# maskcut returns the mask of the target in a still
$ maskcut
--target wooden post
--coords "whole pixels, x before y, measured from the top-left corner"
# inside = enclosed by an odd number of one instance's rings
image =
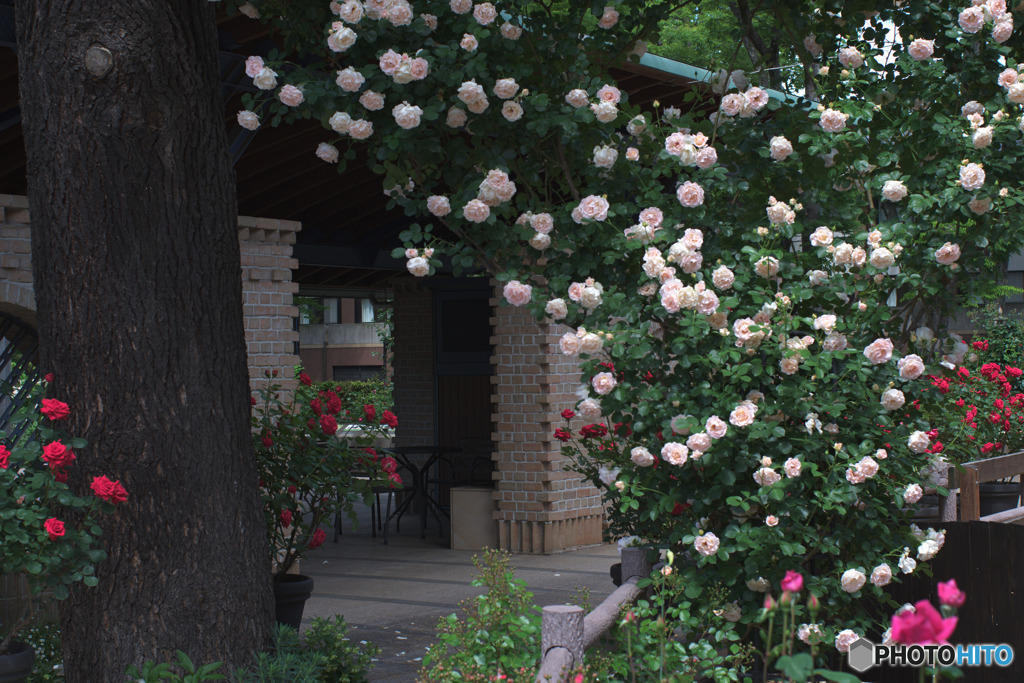
[[[621,553],[621,573],[622,583],[635,576],[639,579],[648,579],[652,571],[652,564],[646,560],[647,548],[641,547],[624,547]]]
[[[957,480],[960,484],[961,499],[961,521],[976,521],[980,519],[980,500],[978,470],[973,466],[969,464],[964,467],[963,472],[958,472]]]
[[[572,605],[545,606],[542,611],[542,656],[554,648],[561,647],[569,651],[573,658],[573,665],[580,665],[583,661],[583,627],[584,613],[582,608]]]

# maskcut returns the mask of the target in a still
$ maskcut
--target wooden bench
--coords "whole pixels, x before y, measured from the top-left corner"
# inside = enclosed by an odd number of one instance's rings
[[[963,464],[961,469],[951,466],[948,470],[950,495],[939,499],[939,516],[942,521],[957,521],[957,496],[955,492],[959,488],[960,502],[960,521],[973,521],[994,522],[1024,525],[1024,506],[982,517],[980,513],[980,499],[979,484],[1024,475],[1024,451]]]

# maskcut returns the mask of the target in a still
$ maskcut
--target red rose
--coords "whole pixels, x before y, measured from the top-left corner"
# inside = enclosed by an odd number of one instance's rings
[[[255,406],[257,403],[257,399],[253,396],[250,397],[250,402],[251,406]]]
[[[42,399],[41,413],[47,417],[52,421],[62,420],[68,417],[69,413],[69,409],[67,404],[61,401],[54,399]]]
[[[1024,372],[1019,368],[1013,367],[1008,365],[1005,369],[1006,374],[1013,378],[1019,378]]]
[[[9,457],[10,453],[6,446],[0,444],[0,469],[7,469],[9,464]]]
[[[43,524],[48,534],[50,540],[56,540],[65,535],[65,527],[63,522],[55,518],[50,518]]]
[[[572,434],[568,431],[561,428],[557,428],[554,433],[554,438],[558,440],[564,442],[569,442],[572,438]]]
[[[570,409],[566,409],[561,412],[562,417],[567,420],[571,420],[575,416],[575,412]]]
[[[311,386],[312,382],[308,374],[304,373],[300,373],[299,378],[298,378],[301,383],[307,386]]]
[[[53,475],[56,482],[62,483],[66,483],[68,480],[68,475],[66,471],[62,469],[53,470]]]
[[[41,458],[53,469],[62,468],[70,464],[76,458],[72,452],[68,449],[58,440],[44,446]]]
[[[989,345],[987,340],[980,341],[976,341],[972,342],[973,348],[984,351],[988,350]]]
[[[313,534],[309,544],[309,549],[314,549],[322,545],[326,537],[326,533],[321,529],[318,528]]]
[[[342,403],[339,397],[334,392],[330,391],[327,394],[326,411],[334,415],[338,414],[342,409]]]
[[[127,501],[128,494],[119,481],[112,481],[107,476],[94,477],[91,487],[94,493],[100,498],[115,505]]]
[[[52,383],[54,380],[54,375],[51,371],[51,373],[47,373],[44,377],[44,381],[48,383]]]
[[[581,436],[585,438],[601,438],[607,435],[608,431],[606,425],[598,423],[584,426],[580,431]]]
[[[374,405],[370,404],[366,404],[364,407],[364,411],[367,421],[376,421],[376,410]]]
[[[314,414],[318,416],[322,414],[322,405],[319,399],[315,399],[310,402],[310,406]]]
[[[384,410],[381,422],[392,428],[396,428],[398,424],[397,418],[392,412],[388,410]]]
[[[334,435],[338,429],[338,425],[336,419],[331,415],[323,415],[320,420],[320,424],[321,428],[326,435]]]
[[[388,456],[381,459],[380,464],[383,471],[389,474],[393,473],[397,470],[398,464],[394,458]]]
[[[285,510],[280,513],[280,519],[283,527],[287,527],[291,525],[293,517],[293,512],[290,510]]]

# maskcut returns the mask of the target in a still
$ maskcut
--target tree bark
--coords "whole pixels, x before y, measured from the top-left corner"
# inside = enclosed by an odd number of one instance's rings
[[[118,680],[127,666],[148,659],[169,660],[178,648],[198,662],[243,663],[268,642],[273,615],[266,539],[249,430],[248,376],[244,335],[235,183],[228,155],[218,68],[214,5],[204,0],[17,0],[16,9],[21,98],[32,223],[32,253],[43,371],[56,373],[53,393],[72,404],[71,432],[90,441],[71,469],[72,487],[86,492],[93,476],[104,474],[121,481],[129,493],[129,501],[101,522],[109,558],[98,566],[98,588],[77,587],[60,610],[68,682]]]

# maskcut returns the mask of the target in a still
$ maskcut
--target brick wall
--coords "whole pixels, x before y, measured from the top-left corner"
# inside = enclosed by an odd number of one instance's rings
[[[561,443],[552,437],[554,430],[564,424],[560,412],[576,404],[575,392],[580,380],[578,364],[560,353],[557,342],[564,330],[560,325],[538,325],[527,310],[498,305],[498,296],[491,300],[494,307],[493,363],[495,367],[493,401],[495,432],[496,499],[500,546],[515,552],[548,553],[601,542],[603,511],[599,492],[577,475],[563,470],[570,463],[561,453]]]
[[[393,367],[395,413],[399,421],[396,437],[396,446],[431,444],[435,442],[435,412],[433,302],[431,291],[426,288],[424,279],[409,277],[399,277],[394,282],[393,336],[395,341]]]

